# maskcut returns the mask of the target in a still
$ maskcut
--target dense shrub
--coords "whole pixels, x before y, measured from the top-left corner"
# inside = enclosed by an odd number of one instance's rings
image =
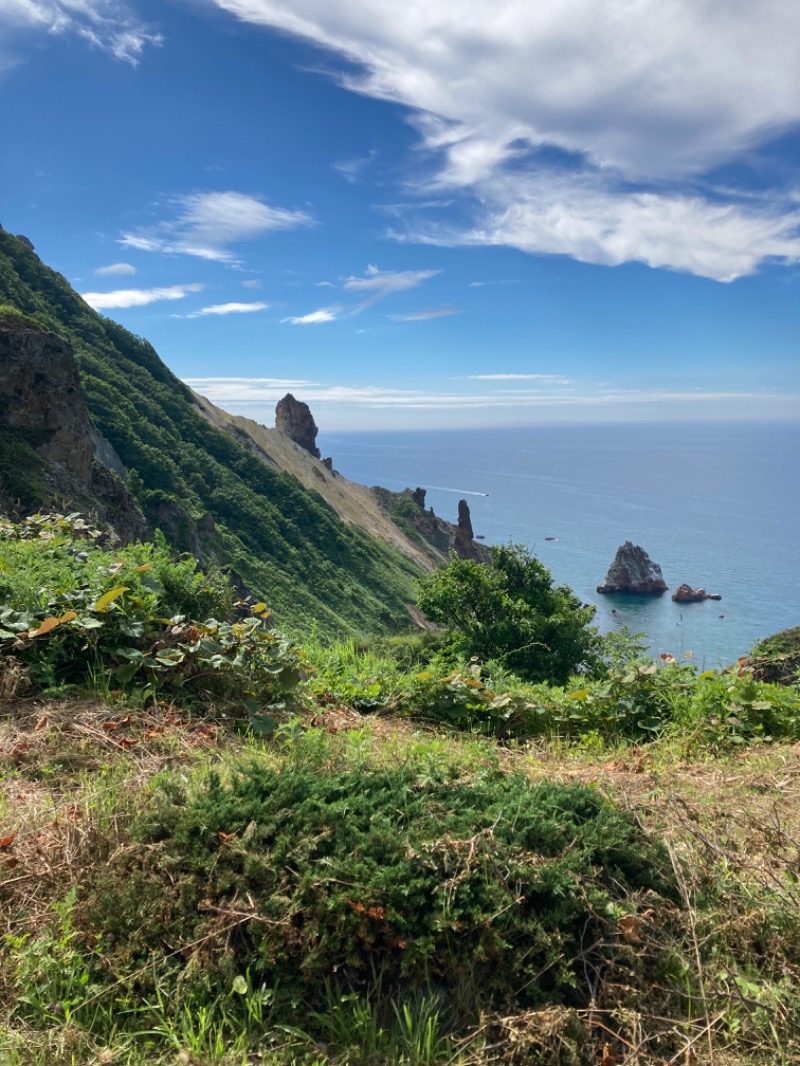
[[[594,615],[594,608],[580,603],[568,587],[554,585],[551,572],[522,545],[491,546],[491,566],[452,556],[449,566],[427,576],[420,584],[418,605],[431,621],[444,625],[453,642],[465,655],[500,661],[524,680],[563,683],[578,669],[587,665],[596,655],[599,636],[589,625]]]
[[[588,1004],[592,994],[585,973],[601,973],[615,961],[622,969],[639,965],[617,930],[617,921],[643,901],[675,896],[666,854],[623,813],[588,788],[530,784],[526,778],[488,769],[466,784],[446,762],[423,776],[412,765],[384,771],[365,767],[327,772],[304,760],[279,770],[245,764],[226,781],[213,774],[195,793],[169,782],[140,830],[141,849],[110,868],[98,905],[106,930],[114,936],[127,963],[160,954],[161,938],[193,944],[209,936],[203,966],[225,983],[242,973],[319,1007],[328,979],[363,991],[380,971],[384,990],[427,981],[472,1011],[553,1003]],[[235,935],[222,935],[223,927],[239,914]]]

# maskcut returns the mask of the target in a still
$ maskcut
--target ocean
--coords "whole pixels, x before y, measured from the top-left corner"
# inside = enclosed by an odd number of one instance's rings
[[[421,486],[427,490],[427,503],[442,517],[455,522],[460,497],[469,502],[474,530],[488,544],[512,541],[527,544],[552,572],[557,582],[569,585],[582,600],[597,605],[596,623],[603,633],[622,624],[646,635],[652,652],[692,657],[702,669],[729,663],[746,654],[757,639],[800,623],[800,501],[797,469],[800,462],[800,424],[655,423],[432,431],[321,433],[320,447],[344,476],[367,485],[379,484],[393,490]],[[658,598],[597,595],[596,586],[602,581],[619,545],[628,540],[641,545],[661,568],[671,591]],[[721,594],[722,600],[685,605],[673,604],[670,592],[685,582]]]

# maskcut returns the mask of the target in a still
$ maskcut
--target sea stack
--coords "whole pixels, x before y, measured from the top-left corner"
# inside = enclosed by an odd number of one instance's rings
[[[678,587],[672,596],[672,601],[681,603],[702,602],[706,600],[721,600],[722,596],[718,593],[709,593],[703,588],[694,588],[685,583]]]
[[[297,445],[307,451],[315,458],[320,459],[321,454],[316,444],[318,430],[309,407],[306,403],[296,400],[292,394],[288,394],[278,402],[276,409],[276,429],[290,437]]]
[[[458,523],[455,531],[454,550],[460,559],[475,559],[477,555],[474,543],[474,536],[469,507],[466,501],[462,499],[458,504]]]
[[[616,593],[646,595],[659,595],[668,590],[660,566],[652,561],[642,548],[627,541],[619,548],[603,583],[597,586],[597,593]]]

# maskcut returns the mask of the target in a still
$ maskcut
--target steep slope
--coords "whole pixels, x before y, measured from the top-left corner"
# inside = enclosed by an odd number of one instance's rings
[[[69,509],[92,513],[99,522],[112,526],[123,541],[139,540],[146,532],[145,521],[119,474],[125,472],[111,445],[95,432],[81,394],[78,370],[68,342],[8,308],[0,307],[0,507],[0,512],[24,515],[41,509],[60,510],[68,500]]]
[[[303,487],[293,476],[268,466],[248,448],[210,424],[197,408],[192,392],[169,371],[151,345],[90,309],[63,277],[47,267],[25,243],[5,232],[0,232],[0,302],[9,304],[71,342],[79,372],[82,392],[97,431],[111,443],[128,472],[128,484],[153,528],[161,528],[176,546],[232,567],[245,583],[268,601],[284,624],[319,623],[326,633],[365,633],[395,630],[410,623],[405,604],[414,599],[414,581],[421,571],[417,564],[359,528],[346,525],[320,495]]]
[[[402,523],[410,528],[404,529],[389,515],[399,508],[399,519],[406,510],[411,518],[419,509],[409,493],[392,493],[387,490],[376,490],[348,480],[300,446],[277,428],[269,428],[243,416],[233,415],[217,407],[204,397],[194,394],[200,409],[213,424],[233,435],[266,463],[295,477],[308,489],[318,491],[344,522],[352,526],[359,526],[371,535],[377,537],[427,571],[447,560],[448,549],[454,545],[456,527],[440,519],[433,519],[437,527],[419,532],[408,522]]]

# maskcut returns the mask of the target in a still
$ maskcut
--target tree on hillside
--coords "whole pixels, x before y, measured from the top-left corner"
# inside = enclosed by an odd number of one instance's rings
[[[596,608],[581,603],[567,586],[555,586],[550,572],[524,545],[510,545],[490,547],[491,566],[457,558],[453,552],[448,566],[429,575],[420,584],[418,606],[431,621],[444,625],[455,643],[463,653],[487,660],[498,660],[525,680],[562,683],[583,664],[593,659],[599,638],[595,629],[590,626]]]

